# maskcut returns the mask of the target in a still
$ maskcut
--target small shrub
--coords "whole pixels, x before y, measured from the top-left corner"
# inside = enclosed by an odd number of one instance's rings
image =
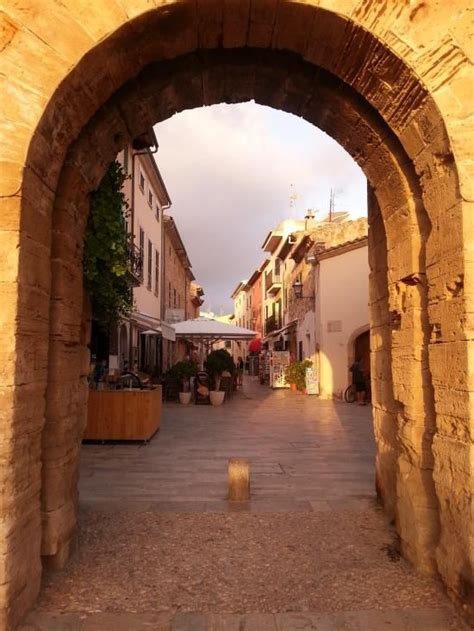
[[[110,166],[97,190],[90,194],[90,211],[86,230],[83,261],[84,285],[91,302],[93,318],[106,328],[129,316],[133,306],[133,296],[128,274],[130,270],[127,236],[125,231],[124,214],[128,212],[128,206],[122,188],[126,177],[119,162],[113,162]]]
[[[190,385],[190,379],[197,374],[198,369],[196,364],[189,360],[183,360],[175,364],[168,370],[167,375],[179,381],[181,387],[183,392],[189,391]]]
[[[235,365],[231,356],[226,349],[219,349],[211,352],[208,356],[204,364],[205,370],[213,377],[215,385],[215,389],[219,391],[222,372],[227,371],[233,373],[235,369]]]
[[[285,372],[285,379],[288,384],[295,384],[298,390],[304,390],[306,387],[306,368],[312,367],[312,362],[308,360],[302,360],[304,361],[295,362],[291,363],[287,368]]]

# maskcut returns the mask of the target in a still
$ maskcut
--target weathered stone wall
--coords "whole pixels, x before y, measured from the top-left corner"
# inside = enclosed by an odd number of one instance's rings
[[[0,15],[0,57],[5,95],[0,116],[2,151],[0,174],[0,281],[2,290],[0,394],[1,398],[0,475],[3,490],[0,553],[0,626],[13,628],[40,588],[40,491],[43,527],[42,550],[58,566],[66,560],[74,533],[78,454],[85,407],[84,365],[87,315],[83,302],[80,262],[88,192],[95,188],[108,163],[126,141],[155,122],[185,108],[222,101],[233,102],[252,99],[305,117],[338,140],[364,169],[381,213],[371,212],[371,281],[374,363],[376,397],[375,422],[378,443],[377,478],[388,511],[395,517],[406,555],[420,568],[438,571],[454,594],[472,607],[472,449],[474,290],[473,271],[472,148],[468,91],[472,75],[468,57],[469,1],[455,3],[351,0],[257,1],[98,0],[92,12],[85,0],[5,2]],[[299,57],[276,57],[278,50],[294,52]],[[218,53],[222,48],[235,49],[235,56]],[[194,57],[194,50],[214,51]]]

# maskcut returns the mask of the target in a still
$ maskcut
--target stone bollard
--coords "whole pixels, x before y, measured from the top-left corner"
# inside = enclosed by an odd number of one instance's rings
[[[229,490],[228,495],[228,499],[232,501],[244,501],[250,499],[250,479],[249,464],[248,460],[231,458],[229,461],[228,468],[228,486]]]

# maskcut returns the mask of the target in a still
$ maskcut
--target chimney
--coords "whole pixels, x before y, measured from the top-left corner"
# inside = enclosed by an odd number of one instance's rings
[[[315,217],[315,215],[312,209],[308,209],[304,218],[305,220],[305,230],[311,230],[315,228],[317,223]]]

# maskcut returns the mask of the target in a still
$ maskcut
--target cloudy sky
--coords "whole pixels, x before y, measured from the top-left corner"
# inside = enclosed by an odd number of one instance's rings
[[[159,143],[157,162],[172,200],[170,214],[174,217],[187,249],[197,281],[204,287],[206,301],[204,308],[219,314],[232,311],[231,292],[240,280],[248,278],[265,257],[261,245],[269,231],[286,217],[303,218],[308,207],[318,212],[320,217],[327,215],[331,187],[336,191],[335,210],[349,210],[354,218],[366,214],[366,180],[360,169],[343,149],[323,132],[298,117],[252,103],[235,105],[219,105],[183,112],[157,125],[155,130]],[[291,205],[292,190],[297,197]]]

